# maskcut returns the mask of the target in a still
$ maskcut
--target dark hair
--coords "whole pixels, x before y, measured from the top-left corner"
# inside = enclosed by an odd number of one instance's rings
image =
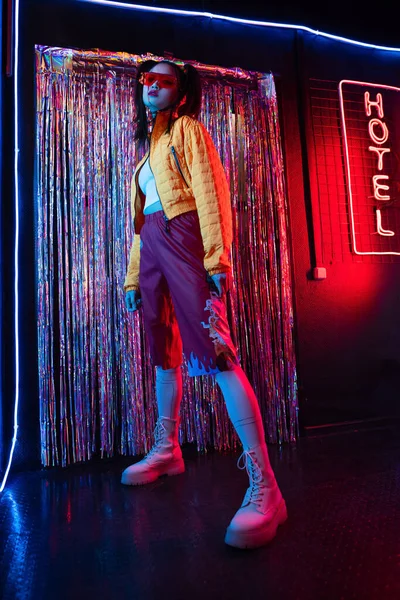
[[[139,81],[141,74],[149,71],[158,64],[169,64],[174,68],[178,81],[178,85],[179,91],[177,99],[173,106],[167,108],[171,110],[170,118],[167,129],[169,131],[172,123],[173,113],[179,116],[187,115],[197,119],[201,106],[201,83],[198,71],[192,65],[186,64],[182,67],[170,61],[166,60],[161,61],[147,60],[140,64],[137,72],[135,92],[136,120],[136,126],[135,139],[144,144],[148,138],[148,128],[146,108],[143,102],[143,85]]]

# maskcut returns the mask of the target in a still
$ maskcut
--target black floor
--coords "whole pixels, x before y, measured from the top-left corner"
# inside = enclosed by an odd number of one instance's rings
[[[288,507],[289,519],[268,547],[252,551],[239,551],[223,545],[225,527],[240,504],[247,485],[246,475],[235,468],[237,455],[212,453],[198,456],[191,447],[183,448],[188,471],[183,475],[164,479],[143,488],[122,487],[119,481],[121,471],[130,461],[124,458],[61,469],[13,474],[0,499],[0,559],[2,600],[131,599],[189,600],[202,599],[341,600],[400,599],[400,430],[398,422],[357,430],[353,428],[301,439],[297,446],[270,447],[271,459]]]

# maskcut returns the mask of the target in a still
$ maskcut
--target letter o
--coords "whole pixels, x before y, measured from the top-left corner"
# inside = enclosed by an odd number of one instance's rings
[[[386,142],[389,136],[388,128],[387,128],[386,124],[379,119],[371,119],[369,122],[369,134],[371,138],[375,143],[380,145]],[[382,131],[382,136],[380,137],[375,133],[375,129],[376,125],[380,127]]]

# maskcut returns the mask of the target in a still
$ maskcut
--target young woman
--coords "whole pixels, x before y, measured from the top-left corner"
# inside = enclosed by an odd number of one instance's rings
[[[219,156],[207,131],[196,119],[200,109],[201,91],[199,73],[188,64],[183,68],[169,61],[146,61],[139,67],[136,89],[137,127],[136,138],[143,144],[149,143],[149,150],[136,168],[131,184],[131,203],[135,232],[125,284],[127,310],[134,311],[142,304],[145,328],[149,341],[152,360],[156,368],[156,394],[158,413],[154,446],[144,459],[127,468],[122,475],[122,484],[137,485],[152,482],[162,475],[181,474],[185,469],[178,438],[179,411],[182,394],[182,350],[188,360],[189,375],[214,375],[226,402],[228,414],[243,445],[242,468],[247,468],[250,484],[243,502],[227,529],[225,543],[240,548],[255,548],[268,542],[275,536],[277,527],[287,519],[286,507],[270,465],[261,416],[257,400],[248,380],[239,364],[227,321],[225,301],[230,277],[230,247],[232,240],[232,219],[228,185]]]

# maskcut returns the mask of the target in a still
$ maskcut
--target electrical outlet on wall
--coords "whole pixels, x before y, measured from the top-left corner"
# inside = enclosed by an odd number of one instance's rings
[[[326,270],[326,268],[322,267],[315,267],[313,270],[313,279],[316,280],[321,280],[326,279],[327,275]]]

